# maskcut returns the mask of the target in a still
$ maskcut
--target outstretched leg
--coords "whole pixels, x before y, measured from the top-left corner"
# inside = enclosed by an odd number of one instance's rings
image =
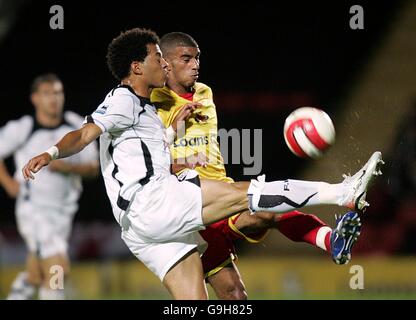
[[[202,214],[203,224],[208,225],[242,211],[249,209],[253,212],[260,211],[285,212],[312,205],[333,204],[359,210],[364,209],[368,204],[365,200],[367,189],[374,176],[382,173],[377,168],[382,162],[380,152],[375,152],[367,163],[353,177],[346,177],[342,183],[336,184],[331,184],[323,182],[314,182],[295,180],[290,180],[266,182],[264,175],[250,182],[240,182],[231,184],[213,180],[201,180],[202,200],[203,210]]]
[[[249,209],[253,211],[259,211],[282,212],[287,212],[302,207],[321,204],[338,204],[346,191],[342,184],[332,184],[321,182],[314,182],[294,180],[276,181],[269,182],[253,180],[250,182],[245,182],[227,183],[219,181],[202,179],[201,183],[203,207],[203,220],[205,225],[218,221],[231,215]]]

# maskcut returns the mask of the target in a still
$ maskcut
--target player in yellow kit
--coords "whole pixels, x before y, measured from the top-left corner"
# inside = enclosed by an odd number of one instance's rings
[[[272,213],[262,212],[251,215],[247,212],[238,214],[228,219],[212,224],[200,233],[209,244],[208,248],[202,257],[202,261],[207,281],[211,284],[219,299],[246,299],[247,295],[244,285],[234,261],[236,256],[233,241],[237,239],[244,239],[252,243],[256,243],[263,239],[270,228],[276,228],[291,240],[306,242],[330,252],[336,263],[343,264],[349,261],[351,248],[359,235],[360,225],[358,215],[354,212],[349,212],[337,220],[337,229],[346,228],[350,232],[341,237],[329,227],[315,216],[296,211],[292,211],[279,216]],[[152,90],[151,100],[158,108],[159,115],[166,127],[170,127],[183,106],[193,102],[201,104],[194,113],[186,122],[185,129],[182,133],[178,129],[178,135],[171,146],[171,152],[173,159],[185,158],[199,152],[204,153],[208,159],[208,165],[204,167],[195,167],[201,178],[214,179],[233,183],[233,179],[227,177],[217,138],[218,133],[216,108],[211,88],[204,84],[198,82],[200,50],[195,40],[186,33],[174,32],[161,37],[161,48],[164,57],[170,66],[167,84],[164,88]]]

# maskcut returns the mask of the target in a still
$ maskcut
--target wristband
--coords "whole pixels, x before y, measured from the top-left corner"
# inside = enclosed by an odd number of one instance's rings
[[[51,160],[54,160],[58,158],[59,154],[59,149],[55,146],[50,147],[48,150],[44,151],[49,154],[51,156]]]

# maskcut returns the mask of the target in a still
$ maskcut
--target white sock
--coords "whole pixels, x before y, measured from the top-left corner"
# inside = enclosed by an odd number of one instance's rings
[[[249,197],[250,209],[253,212],[259,211],[280,212],[285,212],[307,206],[323,204],[338,204],[340,199],[343,195],[344,189],[342,184],[331,184],[323,182],[316,182],[297,180],[290,180],[266,182],[264,176],[259,176],[257,180],[252,180],[247,193]]]
[[[39,290],[39,299],[42,300],[64,300],[65,298],[65,294],[64,289],[52,289],[44,287],[41,287]]]
[[[33,299],[34,296],[36,291],[36,286],[35,286],[31,284],[27,281],[27,273],[25,272],[20,272],[15,279],[12,284],[10,292],[6,299],[9,300],[29,300]]]
[[[320,228],[319,229],[316,236],[316,246],[317,246],[325,251],[328,251],[329,248],[326,247],[325,241],[327,234],[332,232],[332,230],[331,228],[327,226],[324,226]]]

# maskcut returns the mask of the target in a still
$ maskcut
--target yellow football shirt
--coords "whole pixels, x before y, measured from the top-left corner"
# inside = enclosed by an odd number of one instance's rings
[[[184,158],[195,153],[200,152],[205,153],[208,159],[208,164],[206,168],[198,167],[196,169],[201,178],[220,180],[228,182],[234,182],[231,178],[227,177],[223,159],[221,155],[218,139],[217,117],[215,105],[213,101],[212,91],[210,87],[204,84],[197,82],[194,87],[195,91],[193,98],[193,102],[200,102],[203,106],[198,108],[195,112],[207,117],[207,121],[199,121],[192,115],[186,122],[185,135],[177,138],[171,146],[171,152],[173,159]],[[151,100],[157,107],[158,113],[165,126],[169,128],[182,106],[190,102],[190,101],[180,96],[167,87],[152,90]]]

